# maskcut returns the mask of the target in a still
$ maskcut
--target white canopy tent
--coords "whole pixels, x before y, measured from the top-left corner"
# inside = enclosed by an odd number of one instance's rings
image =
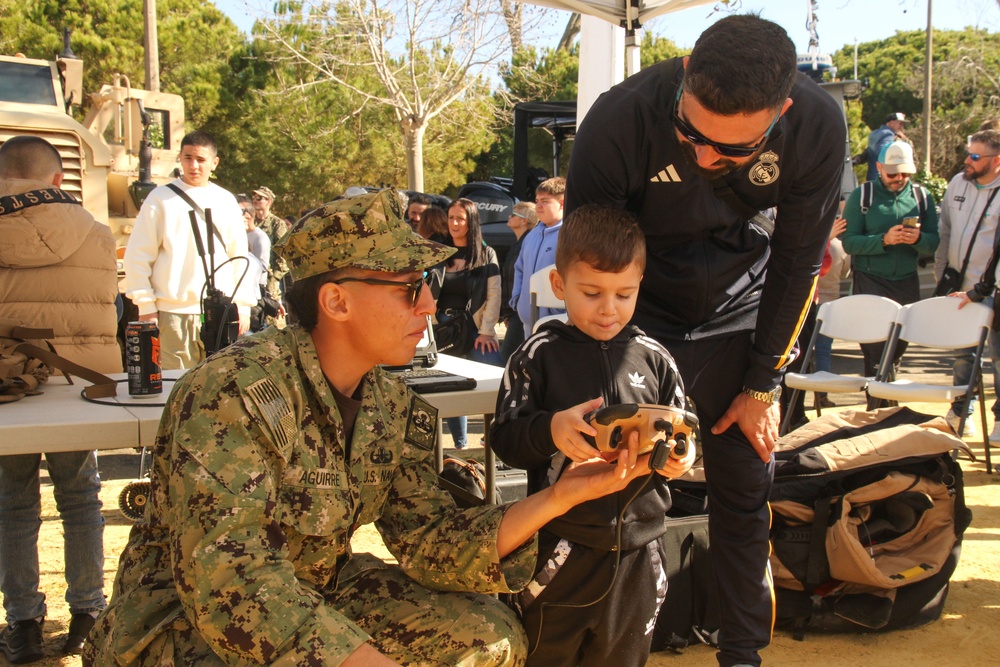
[[[581,121],[598,96],[639,69],[639,39],[635,33],[645,22],[655,17],[693,7],[713,3],[718,0],[523,0],[527,3],[581,13],[580,61],[577,106],[577,124]]]

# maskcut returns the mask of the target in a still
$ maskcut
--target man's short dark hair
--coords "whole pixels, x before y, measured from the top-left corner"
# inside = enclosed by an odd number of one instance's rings
[[[992,129],[978,131],[969,138],[969,143],[979,143],[990,146],[991,151],[1000,151],[1000,130]]]
[[[355,269],[348,267],[333,270],[294,281],[285,293],[284,298],[288,305],[291,313],[305,330],[312,331],[318,321],[318,298],[320,289],[326,284],[346,276]]]
[[[696,42],[684,73],[684,89],[695,97],[707,110],[720,115],[748,114],[779,107],[788,97],[796,77],[797,65],[795,46],[781,26],[751,14],[729,16],[718,21],[703,32]]]
[[[563,276],[573,263],[584,261],[597,271],[619,273],[635,262],[643,272],[646,264],[646,247],[644,235],[634,216],[627,211],[603,205],[587,204],[576,209],[568,216],[560,232],[556,252],[556,268]]]
[[[407,205],[407,212],[410,205],[415,204],[419,204],[427,206],[433,205],[431,199],[427,196],[421,193],[416,193],[409,197]]]
[[[56,148],[43,138],[27,135],[19,135],[9,139],[0,146],[0,178],[15,178],[37,180],[45,180],[55,175],[63,172],[61,158]]]
[[[217,143],[214,137],[210,134],[201,130],[196,130],[185,135],[181,141],[181,151],[186,146],[205,147],[209,148],[213,155],[218,155]]]

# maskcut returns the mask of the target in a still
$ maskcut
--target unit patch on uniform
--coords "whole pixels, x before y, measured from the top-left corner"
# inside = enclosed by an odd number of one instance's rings
[[[757,162],[748,172],[748,177],[751,183],[760,186],[765,186],[774,182],[779,176],[780,172],[777,162],[779,158],[777,154],[772,151],[767,151],[760,155]]]
[[[435,445],[437,416],[438,410],[418,395],[411,392],[411,401],[405,434],[405,440],[427,451],[432,451]]]

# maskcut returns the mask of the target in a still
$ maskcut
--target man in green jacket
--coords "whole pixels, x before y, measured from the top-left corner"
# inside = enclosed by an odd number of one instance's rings
[[[853,293],[885,296],[905,306],[920,299],[917,270],[919,255],[933,255],[939,243],[937,211],[932,197],[921,185],[911,183],[911,175],[916,172],[911,145],[903,141],[894,141],[883,148],[877,163],[878,179],[859,186],[848,198],[843,213],[847,226],[843,236],[843,248],[852,258],[854,272]],[[866,376],[874,376],[877,372],[884,344],[862,344]],[[905,351],[905,343],[900,343],[892,361],[894,368]]]

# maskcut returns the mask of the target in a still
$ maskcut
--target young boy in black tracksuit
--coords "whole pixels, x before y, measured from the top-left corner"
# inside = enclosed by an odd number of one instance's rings
[[[646,257],[643,234],[630,214],[607,207],[591,205],[581,207],[567,219],[557,245],[556,268],[551,277],[554,293],[564,299],[569,323],[547,323],[521,345],[508,362],[491,431],[492,447],[503,462],[527,470],[529,494],[554,483],[566,466],[601,454],[583,438],[597,433],[582,417],[602,405],[641,403],[685,407],[684,391],[674,360],[664,347],[627,322],[632,318]],[[643,666],[647,660],[655,617],[667,589],[660,538],[665,530],[665,513],[671,502],[665,479],[683,474],[695,459],[694,447],[682,461],[670,460],[665,470],[638,476],[621,492],[580,505],[547,525],[539,534],[539,558],[534,579],[518,598],[531,650],[527,665],[548,667],[584,665]]]

